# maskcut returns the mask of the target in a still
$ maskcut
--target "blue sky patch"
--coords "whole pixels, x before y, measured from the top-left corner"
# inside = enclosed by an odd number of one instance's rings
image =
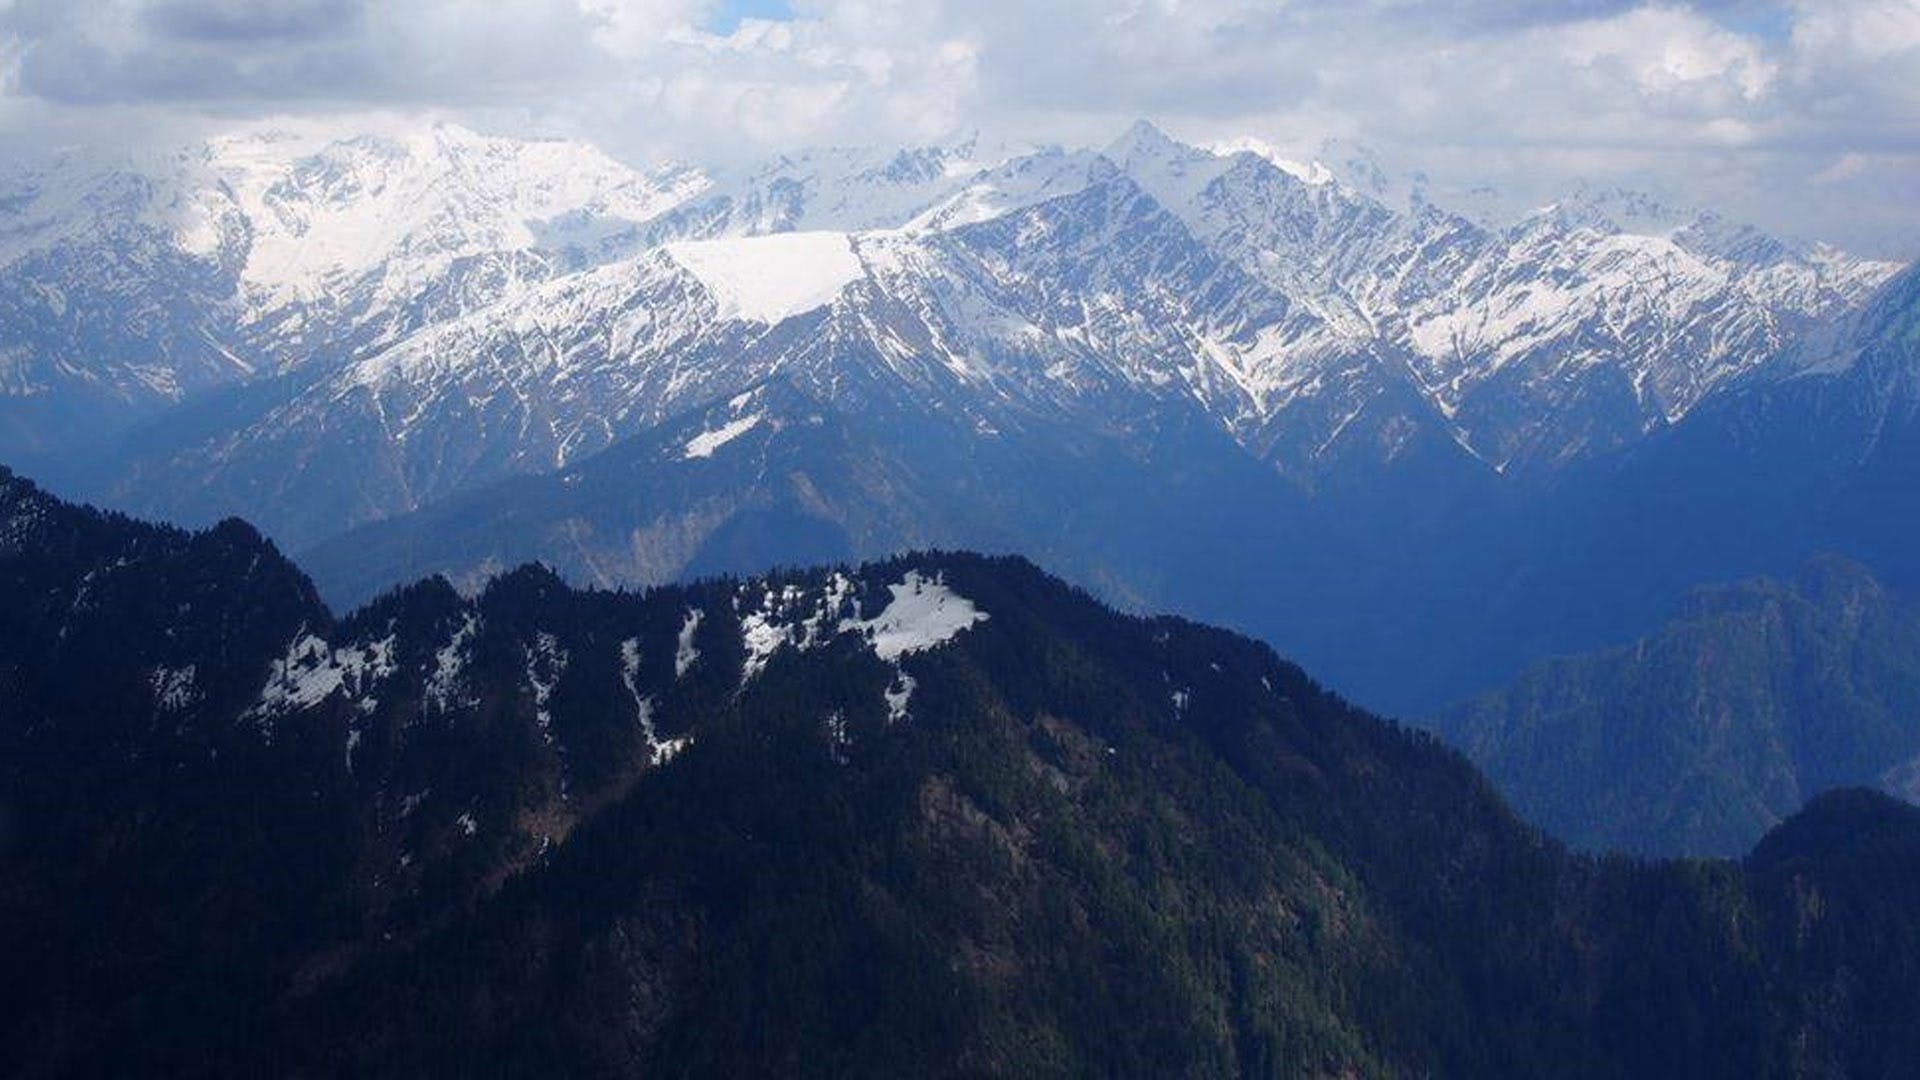
[[[753,18],[778,20],[791,19],[794,14],[790,0],[723,0],[712,21],[712,29],[719,33],[731,33],[744,19]]]

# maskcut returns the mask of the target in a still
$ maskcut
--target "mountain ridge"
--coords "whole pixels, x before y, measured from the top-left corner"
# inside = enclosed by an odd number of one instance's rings
[[[574,592],[537,567],[507,573],[471,601],[431,579],[335,620],[260,535],[238,524],[192,535],[66,506],[9,477],[0,482],[0,588],[37,602],[0,604],[1,764],[13,826],[0,844],[0,940],[17,965],[0,993],[10,1067],[44,1071],[455,1071],[616,1073],[670,1064],[688,1074],[1081,1071],[1477,1075],[1825,1072],[1896,1076],[1920,1049],[1901,1025],[1920,986],[1886,942],[1909,932],[1920,878],[1920,812],[1866,794],[1822,799],[1742,865],[1577,859],[1515,818],[1464,760],[1427,737],[1356,711],[1260,644],[1178,619],[1122,617],[1020,560],[941,554],[624,594]]]

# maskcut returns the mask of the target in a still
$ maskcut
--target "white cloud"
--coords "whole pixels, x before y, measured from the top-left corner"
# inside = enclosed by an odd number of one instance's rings
[[[1617,64],[1625,78],[1643,94],[1656,97],[1684,93],[1702,93],[1713,98],[1729,92],[1750,101],[1762,99],[1776,80],[1777,68],[1763,57],[1761,46],[1753,39],[1728,30],[1687,9],[1647,7],[1609,18],[1575,25],[1566,30],[1563,55],[1574,64],[1590,69]]]
[[[1909,0],[1822,0],[1814,4],[1802,1],[1798,6],[1792,37],[1795,50],[1805,58],[1843,61],[1857,59],[1875,60],[1920,51],[1920,4]]]
[[[717,0],[0,0],[0,81],[11,66],[14,97],[0,96],[0,124],[14,129],[135,114],[143,130],[161,120],[392,108],[451,110],[484,127],[529,127],[586,136],[630,155],[732,160],[812,143],[926,140],[973,126],[1018,136],[1096,143],[1143,114],[1200,140],[1255,134],[1292,148],[1329,134],[1366,139],[1391,157],[1464,179],[1477,170],[1501,185],[1551,188],[1578,174],[1696,192],[1780,221],[1829,215],[1842,231],[1869,234],[1907,209],[1892,204],[1920,165],[1920,0],[1732,0],[1650,4],[1624,0],[1472,0],[1444,5],[1395,0],[795,0],[793,20],[746,20],[724,37],[710,32]],[[1854,206],[1803,208],[1818,174],[1828,196],[1845,185]],[[1849,152],[1871,162],[1837,180],[1825,171]]]

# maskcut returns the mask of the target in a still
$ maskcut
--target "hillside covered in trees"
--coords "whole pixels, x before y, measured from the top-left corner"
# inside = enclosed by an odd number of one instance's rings
[[[1652,862],[1576,855],[1521,822],[1464,759],[1431,739],[1353,709],[1257,642],[1179,620],[1123,617],[1017,560],[941,554],[624,594],[576,591],[537,567],[511,573],[471,599],[432,579],[341,618],[327,611],[301,573],[242,522],[193,535],[72,507],[0,472],[0,1007],[0,1069],[11,1074],[1537,1076],[1909,1076],[1920,1055],[1920,813],[1868,791],[1818,797],[1739,862]]]

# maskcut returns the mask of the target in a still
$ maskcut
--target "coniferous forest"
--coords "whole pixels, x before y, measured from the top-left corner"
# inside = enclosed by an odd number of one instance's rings
[[[1176,619],[1122,616],[1018,560],[928,553],[850,570],[797,570],[630,594],[580,592],[529,566],[469,600],[430,580],[337,618],[297,570],[243,522],[191,534],[73,507],[9,476],[0,497],[5,777],[6,1066],[15,1075],[135,1074],[1214,1075],[1901,1075],[1914,1058],[1920,813],[1867,790],[1821,796],[1736,861],[1652,861],[1576,854],[1518,819],[1464,758],[1422,734],[1357,711],[1256,642]]]

